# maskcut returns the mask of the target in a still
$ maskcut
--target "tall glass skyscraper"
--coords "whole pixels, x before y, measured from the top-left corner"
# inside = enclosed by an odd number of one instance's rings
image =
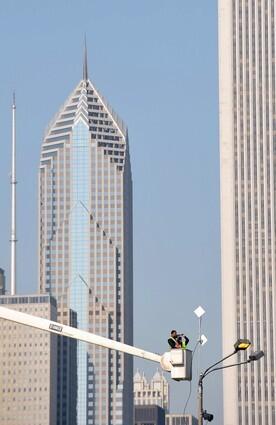
[[[85,51],[83,77],[49,125],[42,144],[39,177],[39,197],[40,291],[49,293],[57,298],[59,321],[66,321],[65,315],[68,307],[76,313],[79,328],[132,345],[133,341],[132,197],[132,181],[127,129],[88,77],[86,52]],[[132,357],[99,347],[79,343],[77,354],[77,425],[131,425],[133,420]]]
[[[276,161],[276,125],[275,22],[276,0],[219,0],[220,127],[221,180],[222,278],[223,351],[225,355],[231,352],[235,340],[240,337],[248,337],[252,342],[254,350],[261,349],[265,352],[265,357],[259,361],[246,366],[225,370],[224,377],[224,425],[274,425],[276,421],[275,409],[276,405],[275,385],[276,377],[276,287],[275,240],[276,232],[275,209]]]

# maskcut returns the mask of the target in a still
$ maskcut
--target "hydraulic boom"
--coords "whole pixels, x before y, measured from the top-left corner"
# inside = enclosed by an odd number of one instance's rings
[[[142,349],[135,347],[85,331],[43,318],[31,315],[4,307],[0,306],[0,318],[49,332],[83,341],[87,343],[98,345],[104,347],[149,360],[159,363],[163,370],[170,371],[173,379],[180,380],[191,380],[191,351],[177,349],[163,355],[146,351]]]

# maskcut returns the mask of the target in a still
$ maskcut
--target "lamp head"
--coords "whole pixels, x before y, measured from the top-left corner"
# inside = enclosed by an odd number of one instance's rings
[[[251,346],[251,342],[247,339],[238,339],[234,345],[235,350],[236,352],[238,351],[242,351],[247,349]]]
[[[261,349],[260,351],[256,351],[254,352],[250,355],[249,356],[249,360],[252,361],[256,361],[260,359],[264,356],[264,353]]]

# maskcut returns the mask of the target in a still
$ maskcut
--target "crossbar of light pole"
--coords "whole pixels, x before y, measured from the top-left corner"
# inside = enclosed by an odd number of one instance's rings
[[[83,341],[87,343],[93,344],[110,349],[126,353],[127,354],[156,362],[160,364],[161,359],[161,355],[147,351],[116,341],[85,331],[66,325],[43,318],[31,315],[4,307],[0,306],[0,318],[49,332]]]

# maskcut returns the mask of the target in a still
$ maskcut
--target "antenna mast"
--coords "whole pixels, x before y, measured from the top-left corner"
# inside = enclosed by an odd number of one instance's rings
[[[11,184],[11,195],[12,199],[11,208],[11,240],[10,238],[11,246],[11,295],[15,295],[16,291],[16,241],[17,243],[16,234],[16,183],[17,185],[16,176],[16,110],[15,97],[15,93],[13,93],[12,116],[12,161]]]
[[[88,79],[88,69],[87,52],[86,35],[85,33],[84,42],[84,50],[83,67],[83,80],[87,81]]]

